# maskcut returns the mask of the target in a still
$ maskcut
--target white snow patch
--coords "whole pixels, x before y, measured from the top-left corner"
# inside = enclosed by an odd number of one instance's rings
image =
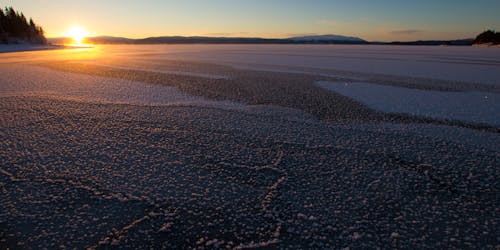
[[[482,123],[496,126],[500,126],[500,94],[485,92],[450,92],[410,89],[406,88],[389,86],[358,82],[352,83],[328,82],[323,81],[317,83],[320,87],[342,94],[362,103],[376,110],[388,113],[404,113],[424,117],[428,117],[438,119],[445,119],[476,123]]]
[[[191,105],[214,106],[229,108],[240,108],[244,105],[231,102],[220,102],[210,101],[200,97],[196,97],[185,94],[175,88],[164,86],[124,80],[57,71],[34,66],[24,66],[18,66],[0,67],[0,96],[39,96],[75,100],[89,102],[141,105],[149,105],[153,106],[162,105]]]

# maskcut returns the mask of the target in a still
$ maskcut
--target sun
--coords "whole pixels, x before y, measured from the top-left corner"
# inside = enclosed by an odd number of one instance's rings
[[[84,40],[89,34],[82,28],[78,26],[75,26],[68,30],[68,31],[66,34],[67,37],[70,37],[75,45],[80,45],[84,44]]]

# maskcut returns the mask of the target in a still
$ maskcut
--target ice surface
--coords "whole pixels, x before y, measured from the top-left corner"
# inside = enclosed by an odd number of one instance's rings
[[[59,46],[45,45],[40,45],[20,44],[14,44],[4,45],[0,44],[0,53],[13,52],[32,51],[40,50],[44,50],[57,49],[58,47]]]
[[[479,130],[441,125],[418,124],[419,119],[404,120],[406,124],[385,123],[384,117],[346,97],[314,85],[317,80],[336,81],[345,77],[343,72],[317,70],[319,75],[301,74],[303,69],[287,69],[287,64],[334,69],[349,57],[386,48],[355,46],[154,45],[150,46],[100,46],[90,49],[9,53],[0,53],[0,248],[144,249],[242,248],[261,247],[300,249],[329,249],[339,247],[368,248],[373,246],[405,248],[470,248],[474,246],[491,249],[498,245],[497,201],[499,173],[498,134]],[[410,65],[417,51],[441,52],[436,48],[391,47],[395,50],[371,56],[383,58],[399,53],[403,64]],[[369,72],[370,59],[360,59],[360,67],[349,68],[348,79],[356,79],[356,70]],[[491,65],[483,68],[486,78],[497,79],[497,72],[489,71]],[[474,49],[452,49],[463,57]],[[237,56],[238,63],[225,63],[223,58]],[[202,62],[203,58],[237,67]],[[261,71],[241,69],[253,63]],[[494,50],[483,58],[494,62]],[[330,114],[331,120],[317,120],[324,114]],[[405,71],[400,73],[408,77],[414,73]],[[209,78],[215,74],[230,78]],[[305,53],[303,58],[292,54]],[[457,72],[463,75],[475,72]],[[235,100],[239,103],[218,100]]]
[[[406,124],[384,123],[378,123],[374,124],[361,124],[355,127],[355,129],[359,129],[365,131],[370,131],[376,133],[401,134],[402,135],[409,134],[442,139],[442,140],[451,141],[455,143],[471,145],[490,150],[500,152],[500,135],[496,133],[492,133],[472,130],[467,128],[453,127],[442,125],[418,124]]]
[[[450,92],[410,89],[406,88],[357,82],[353,83],[329,82],[319,82],[318,85],[354,99],[382,112],[393,113],[404,113],[413,115],[440,119],[457,120],[475,123],[484,123],[496,126],[500,126],[500,94],[484,92]]]
[[[102,57],[118,57],[150,60],[155,59],[176,59],[192,61],[205,61],[221,63],[237,66],[259,65],[270,70],[278,66],[300,67],[349,71],[362,73],[381,74],[436,79],[463,82],[500,85],[500,48],[482,47],[409,46],[382,46],[360,45],[201,45],[101,45],[91,49],[100,53]],[[49,52],[49,56],[68,54],[67,52]],[[83,49],[81,53],[87,53],[88,50]],[[27,56],[26,60],[34,60]],[[19,54],[17,59],[21,60]]]
[[[265,64],[269,67],[276,66],[293,66],[353,71],[357,72],[428,78],[465,82],[489,84],[500,84],[500,48],[468,47],[418,46],[378,46],[356,45],[231,45],[218,46],[199,45],[191,46],[165,47],[164,52],[157,57],[212,61],[216,62],[229,62],[233,64],[244,64],[248,63]]]
[[[110,67],[120,69],[128,69],[141,70],[151,72],[168,74],[179,75],[193,76],[212,79],[221,79],[228,78],[227,76],[214,74],[202,73],[194,72],[190,72],[174,70],[164,70],[152,69],[151,67],[141,66],[120,66],[113,64],[98,63],[90,63],[94,65]],[[163,65],[160,63],[152,63],[150,62],[147,64],[152,65]]]
[[[96,103],[121,104],[155,106],[194,106],[211,107],[250,113],[258,115],[275,116],[293,120],[315,120],[316,118],[309,114],[293,109],[268,105],[250,105],[229,101],[215,101],[190,95],[180,91],[177,88],[140,82],[93,76],[58,71],[36,66],[15,65],[0,67],[0,97],[17,96],[25,96],[46,97]],[[212,79],[212,78],[221,79],[215,75],[173,71],[161,71],[164,73],[194,76]],[[114,68],[139,69],[154,72],[160,71],[145,68],[128,66],[124,67],[109,65]]]
[[[0,67],[0,74],[3,76],[0,79],[0,96],[16,96],[23,95],[40,96],[60,98],[91,102],[140,105],[163,105],[176,104],[214,106],[225,106],[229,108],[241,108],[243,105],[227,102],[217,102],[211,101],[198,97],[194,97],[183,93],[176,89],[176,88],[117,79],[84,75],[57,71],[35,66],[12,66],[10,67]]]

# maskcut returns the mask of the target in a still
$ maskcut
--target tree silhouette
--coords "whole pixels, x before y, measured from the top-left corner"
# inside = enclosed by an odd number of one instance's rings
[[[0,43],[7,43],[7,40],[6,33],[3,27],[5,22],[5,15],[2,9],[0,9]]]
[[[477,36],[473,43],[476,44],[492,44],[496,45],[500,44],[500,33],[492,30],[488,30],[482,33]]]
[[[46,39],[44,35],[43,29],[39,26],[30,18],[29,23],[26,18],[22,12],[17,12],[11,7],[6,7],[4,11],[0,9],[0,43],[8,44],[9,43],[31,43],[46,44]]]

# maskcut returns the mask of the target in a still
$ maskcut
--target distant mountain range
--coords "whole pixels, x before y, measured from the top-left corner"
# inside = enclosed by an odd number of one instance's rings
[[[367,42],[360,38],[335,35],[324,35],[322,36],[309,36],[286,38],[282,39],[262,38],[223,37],[213,37],[195,36],[191,37],[177,36],[171,36],[151,37],[139,39],[133,39],[121,37],[104,36],[92,37],[86,38],[86,42],[94,44],[194,44],[198,43],[213,44],[366,44]],[[58,38],[48,38],[49,42],[55,44],[63,44],[71,42],[71,38],[60,37]]]
[[[472,45],[473,39],[425,41],[403,42],[369,42],[361,38],[337,35],[316,35],[314,36],[303,36],[279,39],[265,38],[253,38],[231,37],[216,37],[194,36],[190,37],[178,36],[171,36],[151,37],[139,39],[133,39],[121,37],[104,36],[92,37],[86,38],[86,42],[92,44],[372,44],[376,45],[380,44],[389,45]],[[48,41],[53,44],[64,44],[71,43],[71,38],[58,37],[60,38],[49,38]]]
[[[288,38],[290,40],[300,42],[321,42],[340,41],[344,42],[361,43],[367,43],[367,41],[357,37],[353,37],[337,35],[318,35],[314,36],[304,36]]]

